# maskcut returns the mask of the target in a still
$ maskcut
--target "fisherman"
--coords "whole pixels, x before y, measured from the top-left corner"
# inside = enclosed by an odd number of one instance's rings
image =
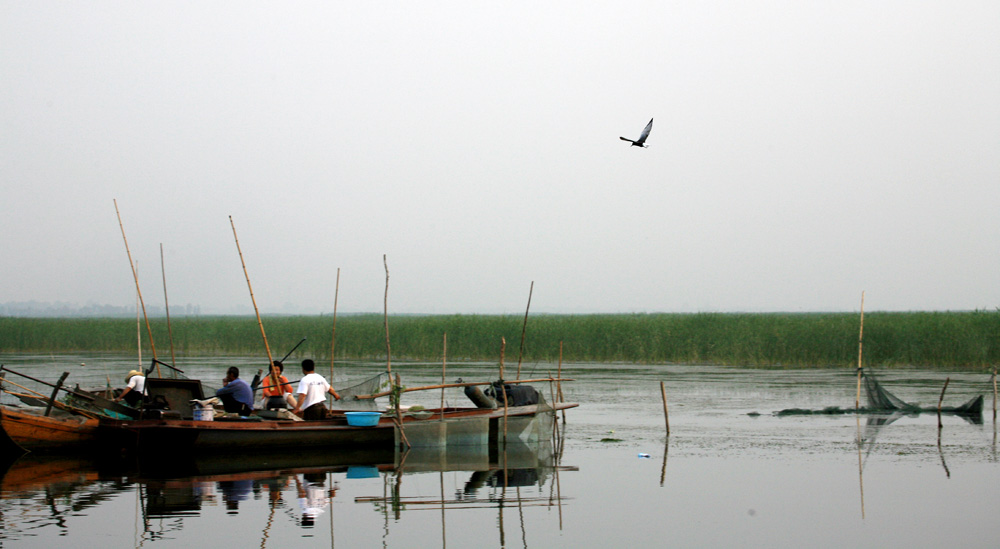
[[[144,392],[145,377],[141,371],[135,370],[131,370],[127,375],[125,379],[127,385],[123,391],[113,401],[118,402],[124,400],[130,406],[137,408],[142,401]]]
[[[246,416],[251,414],[253,409],[253,393],[250,387],[246,382],[239,378],[239,369],[236,367],[229,367],[226,376],[223,380],[223,387],[216,391],[216,396],[222,401],[225,412],[230,413],[235,413],[241,416]]]
[[[264,409],[290,409],[295,407],[296,403],[293,393],[294,391],[289,381],[283,374],[284,367],[282,362],[276,360],[272,362],[271,373],[264,379],[262,393],[264,397]],[[277,380],[277,387],[274,381]]]
[[[315,373],[315,362],[310,359],[306,359],[302,361],[303,376],[300,381],[297,391],[298,397],[293,413],[307,420],[327,419],[327,410],[324,404],[326,393],[332,394],[336,400],[340,400],[340,396],[320,374]]]

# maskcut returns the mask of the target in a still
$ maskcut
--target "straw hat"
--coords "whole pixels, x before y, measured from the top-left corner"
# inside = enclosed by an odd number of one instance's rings
[[[137,375],[141,376],[142,372],[135,370],[131,370],[127,375],[125,379],[127,383],[132,377]]]

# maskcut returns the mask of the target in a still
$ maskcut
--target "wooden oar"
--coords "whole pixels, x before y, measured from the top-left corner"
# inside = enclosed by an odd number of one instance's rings
[[[400,389],[400,392],[406,392],[428,390],[448,388],[461,387],[492,385],[494,382],[462,382],[464,383],[441,384]],[[571,378],[539,378],[537,379],[514,380],[502,382],[506,384],[536,383],[541,382],[570,381],[575,381]],[[369,395],[358,395],[356,399],[372,399],[380,397],[387,396],[393,392],[392,390]]]
[[[132,259],[118,208],[116,199],[114,199],[114,205],[119,222],[129,261],[135,282],[138,296],[145,321],[153,358],[156,359],[157,357],[155,346],[153,341],[151,329],[146,312],[139,284],[135,265]],[[157,366],[157,374],[160,376],[159,368]]]
[[[60,410],[92,419],[98,419],[101,417],[99,414],[80,408],[57,401],[50,403],[56,408]],[[19,398],[36,399],[48,403],[48,397],[22,386],[8,380],[10,384],[35,394],[25,394],[7,390],[2,391]]]
[[[78,392],[72,389],[71,389],[38,379],[33,377],[10,369],[4,366],[0,366],[0,372],[9,372],[14,374],[47,386],[59,389],[72,394],[75,396],[88,400],[94,400],[93,396]],[[15,383],[5,379],[6,382],[13,384]]]

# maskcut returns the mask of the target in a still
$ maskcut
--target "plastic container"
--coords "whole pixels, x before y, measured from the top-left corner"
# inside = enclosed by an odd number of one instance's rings
[[[381,412],[345,412],[348,424],[352,426],[373,426],[377,425],[382,414]]]
[[[195,407],[193,410],[193,419],[197,421],[214,421],[214,408],[209,408]]]

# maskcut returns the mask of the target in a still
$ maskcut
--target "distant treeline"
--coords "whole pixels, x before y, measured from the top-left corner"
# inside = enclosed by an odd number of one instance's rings
[[[528,318],[523,355],[524,362],[556,362],[562,342],[564,362],[698,363],[769,367],[851,367],[858,359],[859,315],[846,313],[699,313],[671,314],[534,315]],[[1000,363],[1000,311],[964,312],[874,312],[865,314],[863,356],[865,365],[914,366],[948,369],[980,369]],[[388,317],[392,360],[441,361],[443,336],[447,334],[448,361],[496,361],[500,360],[501,338],[506,338],[506,364],[515,364],[520,351],[523,315],[404,315]],[[63,319],[0,317],[0,353],[136,352],[136,319],[103,318]],[[171,326],[176,355],[264,355],[264,344],[255,317],[230,316],[173,318]],[[294,356],[329,360],[334,326],[333,316],[267,316],[262,319],[274,359],[284,356],[301,338],[308,338]],[[336,321],[336,359],[384,360],[387,352],[383,318],[380,314],[340,315]],[[150,320],[158,356],[169,356],[170,348],[165,318]],[[149,354],[149,344],[145,325],[141,326],[145,357]]]
[[[26,301],[24,302],[10,302],[0,303],[0,317],[60,318],[95,317],[115,317],[136,318],[136,309],[135,305],[125,306],[89,303],[84,305],[62,302],[48,302]],[[188,304],[186,305],[174,305],[172,312],[173,316],[201,315],[200,306]],[[165,316],[166,310],[163,306],[147,305],[146,312],[151,316]]]

